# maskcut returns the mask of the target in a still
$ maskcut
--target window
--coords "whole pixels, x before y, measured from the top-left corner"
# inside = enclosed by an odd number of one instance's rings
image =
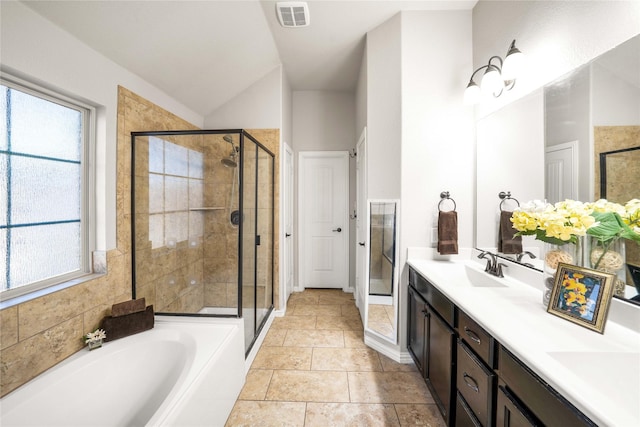
[[[87,190],[90,186],[89,162],[92,109],[45,90],[3,79],[0,83],[0,282],[2,286],[0,297],[3,300],[75,278],[90,272],[90,240],[88,223],[90,200]]]

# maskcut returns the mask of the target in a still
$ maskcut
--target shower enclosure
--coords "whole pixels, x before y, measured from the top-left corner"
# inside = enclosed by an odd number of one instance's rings
[[[245,349],[248,353],[273,307],[274,285],[274,154],[248,133],[241,130],[224,130],[132,132],[131,211],[133,298],[145,298],[158,314],[219,317],[243,317],[245,326]]]

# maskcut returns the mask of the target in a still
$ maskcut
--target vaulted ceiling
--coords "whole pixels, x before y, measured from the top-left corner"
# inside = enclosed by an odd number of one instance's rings
[[[102,54],[156,86],[199,114],[207,116],[281,63],[294,90],[323,90],[354,91],[364,47],[366,33],[402,10],[456,10],[473,8],[477,0],[424,1],[368,0],[308,0],[311,26],[299,28],[282,28],[276,16],[276,1],[236,0],[109,1],[39,1],[23,0],[26,5]]]

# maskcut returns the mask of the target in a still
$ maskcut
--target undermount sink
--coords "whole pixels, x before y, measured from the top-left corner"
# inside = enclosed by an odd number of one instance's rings
[[[570,371],[576,373],[587,381],[597,384],[603,395],[613,396],[621,408],[637,411],[640,400],[640,353],[634,352],[602,352],[559,351],[546,353],[552,358]]]
[[[465,264],[465,275],[469,285],[475,287],[506,287],[506,284],[502,282],[506,279],[493,276],[483,270],[481,267],[470,264]]]

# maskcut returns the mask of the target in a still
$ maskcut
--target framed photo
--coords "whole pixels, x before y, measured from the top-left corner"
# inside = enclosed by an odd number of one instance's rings
[[[547,310],[550,313],[571,321],[589,329],[603,333],[606,318],[613,291],[615,275],[599,271],[559,262],[556,273],[554,285]]]

